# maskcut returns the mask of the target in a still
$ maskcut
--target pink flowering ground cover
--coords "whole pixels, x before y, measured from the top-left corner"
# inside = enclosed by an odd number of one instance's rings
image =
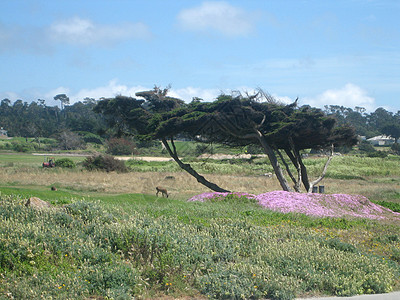
[[[310,216],[323,217],[342,217],[346,216],[373,219],[385,219],[388,215],[400,220],[400,213],[393,212],[389,209],[373,203],[363,196],[359,195],[337,194],[298,193],[282,191],[274,191],[257,195],[242,193],[222,193],[210,192],[197,195],[187,201],[199,201],[218,200],[230,194],[234,194],[239,197],[243,196],[252,199],[256,199],[261,206],[268,209],[285,213],[302,213]]]
[[[286,213],[291,212],[302,213],[308,215],[322,217],[339,217],[348,216],[375,219],[383,219],[387,213],[392,214],[400,218],[400,213],[396,213],[384,207],[373,203],[363,196],[359,195],[336,194],[299,193],[280,191],[275,191],[258,195],[257,198],[261,206],[269,209]]]

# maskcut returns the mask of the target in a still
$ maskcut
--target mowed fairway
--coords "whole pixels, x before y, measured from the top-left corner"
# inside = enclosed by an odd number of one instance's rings
[[[285,214],[263,209],[251,200],[236,198],[201,203],[186,201],[190,196],[209,191],[184,172],[158,172],[159,165],[146,164],[145,168],[152,167],[155,171],[121,173],[88,172],[81,169],[41,169],[42,159],[28,155],[0,155],[0,168],[0,297],[86,299],[90,297],[114,299],[118,298],[171,299],[178,298],[211,299],[254,298],[291,299],[295,297],[330,295],[341,296],[370,293],[382,293],[400,289],[400,225],[392,220],[370,220],[359,218],[317,218],[293,213]],[[361,194],[373,201],[400,203],[400,177],[395,167],[399,160],[355,159],[352,165],[346,157],[334,158],[330,176],[323,181],[327,193]],[[230,165],[223,165],[212,173],[205,173],[205,177],[228,189],[257,194],[280,189],[276,179],[256,174],[250,169],[244,174],[225,174]],[[30,196],[36,196],[53,204],[56,208],[38,212],[23,205]],[[156,185],[167,187],[170,198],[155,197]],[[324,158],[309,161],[317,170],[319,161],[323,164]],[[243,170],[255,166],[242,164]],[[58,191],[51,191],[50,186],[56,186]],[[348,179],[338,179],[342,173]],[[73,158],[78,163],[84,158]],[[343,169],[353,169],[351,174]]]

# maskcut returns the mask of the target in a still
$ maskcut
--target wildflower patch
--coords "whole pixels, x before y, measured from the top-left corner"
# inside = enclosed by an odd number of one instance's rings
[[[311,216],[322,217],[352,217],[374,219],[384,219],[390,216],[400,220],[400,214],[382,206],[376,204],[370,201],[366,197],[359,195],[336,194],[300,193],[281,191],[274,191],[256,195],[245,193],[224,193],[210,192],[197,195],[192,197],[187,201],[222,201],[227,198],[235,197],[239,199],[248,199],[253,201],[268,209],[285,213],[299,213]]]

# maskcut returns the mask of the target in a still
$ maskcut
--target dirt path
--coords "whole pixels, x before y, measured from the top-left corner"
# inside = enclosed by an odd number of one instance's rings
[[[157,157],[137,156],[115,156],[116,159],[125,161],[131,159],[147,161],[170,161],[174,160],[172,158],[164,157]],[[69,153],[32,153],[32,155],[39,156],[59,156],[82,157],[86,157],[91,155],[93,154],[89,154]]]

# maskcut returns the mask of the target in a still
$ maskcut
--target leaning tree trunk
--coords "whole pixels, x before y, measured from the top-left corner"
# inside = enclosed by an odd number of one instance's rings
[[[288,149],[285,149],[285,152],[288,156],[293,164],[294,165],[295,165],[302,182],[306,191],[308,191],[310,187],[310,183],[309,181],[307,169],[303,162],[300,154],[298,150],[296,149],[292,149],[293,153]],[[300,182],[297,183],[300,184]]]
[[[224,189],[213,183],[208,181],[204,177],[199,174],[188,164],[183,163],[179,158],[177,154],[175,146],[171,137],[171,142],[174,149],[172,150],[169,145],[166,139],[162,137],[162,142],[165,147],[170,155],[174,160],[180,167],[191,175],[196,178],[197,181],[207,187],[216,192],[231,192],[229,191]]]
[[[255,129],[257,136],[258,140],[259,140],[261,145],[265,151],[270,161],[278,180],[283,190],[291,192],[294,191],[290,188],[289,184],[284,176],[281,168],[278,161],[273,149],[271,148],[265,139],[264,135],[259,131],[260,130]]]

